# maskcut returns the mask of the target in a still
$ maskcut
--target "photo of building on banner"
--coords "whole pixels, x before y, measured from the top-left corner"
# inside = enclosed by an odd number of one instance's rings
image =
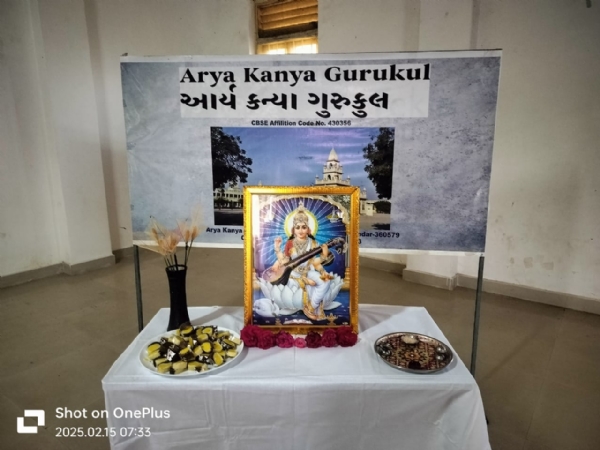
[[[360,228],[366,230],[389,230],[392,192],[394,140],[395,135],[394,128],[339,128],[211,127],[211,147],[213,182],[214,224],[218,226],[243,226],[243,186],[279,186],[360,187]]]

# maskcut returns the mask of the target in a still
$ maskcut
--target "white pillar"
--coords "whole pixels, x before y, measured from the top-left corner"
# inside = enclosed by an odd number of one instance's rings
[[[97,110],[91,65],[89,44],[83,0],[65,0],[58,2],[39,1],[32,1],[32,25],[38,57],[45,116],[46,144],[49,155],[51,177],[53,181],[54,206],[56,210],[57,232],[63,261],[69,266],[99,260],[109,262],[113,258],[109,230],[104,180],[99,137]]]

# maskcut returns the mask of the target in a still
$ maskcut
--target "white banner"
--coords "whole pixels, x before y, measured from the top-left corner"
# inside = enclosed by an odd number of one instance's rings
[[[489,191],[501,51],[464,51],[329,55],[126,57],[121,58],[123,96],[128,152],[133,238],[135,244],[149,240],[145,232],[152,216],[167,226],[175,226],[177,219],[185,219],[196,204],[202,206],[204,227],[195,243],[206,246],[241,247],[243,242],[243,187],[251,185],[294,186],[360,186],[360,249],[378,252],[426,252],[481,253],[485,248]]]

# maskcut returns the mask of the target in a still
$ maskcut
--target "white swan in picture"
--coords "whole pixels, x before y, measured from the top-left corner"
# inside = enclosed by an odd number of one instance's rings
[[[280,308],[271,300],[266,298],[262,298],[254,301],[253,308],[254,312],[259,315],[265,317],[275,317],[279,315]]]

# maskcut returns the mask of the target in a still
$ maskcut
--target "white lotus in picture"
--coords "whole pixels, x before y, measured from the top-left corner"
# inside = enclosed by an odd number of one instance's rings
[[[259,315],[265,317],[270,317],[290,315],[303,310],[303,290],[296,285],[283,284],[274,285],[267,281],[259,277],[258,281],[262,292],[265,297],[254,301],[253,310]],[[341,303],[334,300],[337,296],[343,284],[343,280],[339,275],[335,274],[328,284],[328,290],[324,293],[322,302],[324,310],[332,310],[342,305]]]

